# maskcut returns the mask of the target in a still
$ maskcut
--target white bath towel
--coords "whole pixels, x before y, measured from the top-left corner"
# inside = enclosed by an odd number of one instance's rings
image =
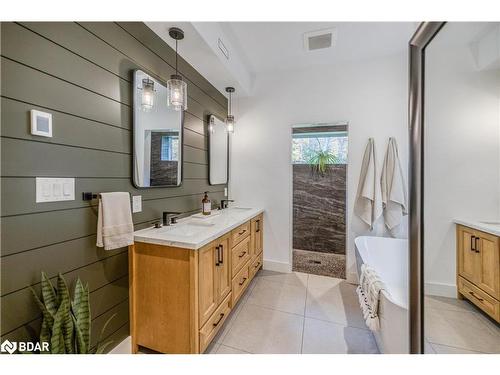
[[[399,157],[397,144],[395,138],[389,138],[388,144],[384,159],[381,175],[381,189],[383,209],[383,214],[386,227],[391,230],[401,224],[402,217],[408,213],[407,206],[407,192],[400,160]]]
[[[97,228],[97,246],[102,247],[106,250],[110,250],[130,245],[134,243],[134,238],[133,234],[134,230],[130,204],[130,196],[128,192],[114,192],[110,193],[102,193],[99,202]]]
[[[360,305],[366,324],[368,328],[375,331],[379,330],[380,326],[378,311],[380,291],[385,289],[384,285],[375,270],[369,266],[363,264],[361,267],[360,283],[356,290],[359,300]]]
[[[374,140],[370,138],[366,147],[362,163],[354,211],[357,216],[358,216],[372,229],[375,222],[382,212],[380,189],[380,185],[377,183],[376,172],[375,147]]]

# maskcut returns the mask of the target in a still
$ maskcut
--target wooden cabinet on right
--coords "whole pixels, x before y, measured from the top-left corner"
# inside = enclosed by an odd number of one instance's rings
[[[459,298],[466,298],[473,303],[498,322],[500,322],[500,244],[499,237],[461,225],[457,225],[457,282]]]

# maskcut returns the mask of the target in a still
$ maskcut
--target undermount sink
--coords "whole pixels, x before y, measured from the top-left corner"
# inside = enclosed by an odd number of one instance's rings
[[[200,233],[201,232],[214,226],[216,224],[210,223],[197,223],[194,222],[190,223],[180,224],[164,227],[163,229],[172,235],[176,235],[185,237],[189,237]]]

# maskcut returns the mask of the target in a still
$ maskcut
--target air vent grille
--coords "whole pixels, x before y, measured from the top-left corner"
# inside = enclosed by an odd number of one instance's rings
[[[336,31],[333,27],[333,29],[315,31],[304,33],[304,49],[307,51],[311,51],[323,49],[331,48],[335,45],[336,37]]]

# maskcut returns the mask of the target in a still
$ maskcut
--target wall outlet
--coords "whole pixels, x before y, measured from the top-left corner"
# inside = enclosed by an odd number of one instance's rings
[[[50,202],[61,201],[66,201],[75,200],[75,178],[44,178],[36,177],[36,203]]]
[[[137,213],[142,211],[142,195],[132,196],[132,211],[133,213]]]
[[[224,196],[227,197],[228,195],[228,190],[226,186],[224,189]]]

